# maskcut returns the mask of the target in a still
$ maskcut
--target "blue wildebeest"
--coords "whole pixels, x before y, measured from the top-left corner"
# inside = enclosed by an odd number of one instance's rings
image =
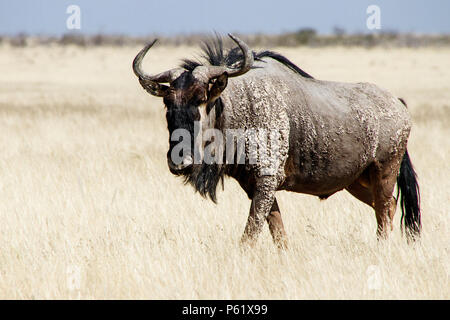
[[[278,189],[314,195],[324,199],[344,188],[358,199],[373,208],[376,216],[378,238],[385,238],[392,227],[397,200],[393,195],[396,182],[399,189],[403,223],[406,227],[407,233],[413,240],[421,230],[418,183],[407,150],[407,142],[412,124],[404,101],[370,83],[345,83],[316,80],[282,55],[271,51],[252,52],[243,41],[229,34],[238,47],[224,51],[221,39],[204,43],[204,61],[185,60],[181,66],[155,75],[146,74],[141,67],[142,60],[156,40],[143,48],[133,60],[133,69],[143,88],[151,94],[163,98],[170,137],[167,159],[170,172],[181,176],[199,192],[215,201],[217,184],[227,175],[236,179],[252,202],[242,241],[253,244],[266,219],[274,242],[282,247],[286,245],[286,236],[275,194]],[[239,137],[244,149],[223,141],[228,132],[245,132]],[[224,133],[207,139],[201,138],[211,129]],[[264,139],[258,134],[247,134],[256,131],[276,134]],[[180,139],[188,146],[179,153]],[[206,161],[207,152],[216,161]],[[260,151],[269,150],[264,158]],[[180,135],[180,130],[187,132],[187,136]]]

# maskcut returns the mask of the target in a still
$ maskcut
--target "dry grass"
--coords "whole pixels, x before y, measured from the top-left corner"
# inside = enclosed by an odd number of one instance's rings
[[[450,49],[359,49],[337,48],[315,49],[277,49],[319,79],[373,82],[406,99],[415,121],[409,145],[410,155],[419,175],[422,194],[424,231],[422,241],[409,247],[399,232],[400,215],[397,211],[394,231],[389,241],[377,243],[375,236],[376,223],[373,211],[343,191],[322,202],[310,196],[280,192],[278,197],[290,241],[289,251],[279,253],[272,243],[267,227],[253,250],[241,250],[239,240],[246,221],[250,202],[234,181],[228,179],[216,205],[203,199],[169,173],[166,162],[168,135],[161,101],[146,94],[140,87],[131,71],[131,62],[138,48],[105,48],[50,47],[12,48],[4,46],[0,48],[0,255],[0,298],[78,298],[217,299],[388,298],[426,298],[449,299],[449,235],[450,69]],[[155,48],[145,63],[155,72],[171,67],[182,57],[192,57],[198,48],[159,48]]]

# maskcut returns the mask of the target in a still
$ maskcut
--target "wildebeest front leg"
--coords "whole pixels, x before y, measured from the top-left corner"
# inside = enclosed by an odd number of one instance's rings
[[[269,214],[267,218],[266,218],[269,225],[269,229],[271,233],[273,239],[276,245],[280,248],[287,248],[287,238],[279,207],[278,206],[276,198],[275,198],[271,209]]]
[[[256,186],[256,189],[252,201],[249,215],[242,239],[242,243],[254,244],[254,243],[261,231],[265,220],[268,219],[269,215],[274,204],[275,196],[275,192],[276,188],[269,182],[266,182]]]

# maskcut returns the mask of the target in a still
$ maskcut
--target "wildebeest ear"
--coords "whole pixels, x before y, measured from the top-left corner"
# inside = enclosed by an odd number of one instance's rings
[[[162,97],[164,97],[168,92],[169,87],[152,81],[148,81],[142,80],[140,79],[139,81],[142,87],[149,93],[155,96]]]
[[[228,76],[227,72],[224,72],[223,74],[216,78],[216,79],[209,91],[208,96],[208,100],[209,102],[213,101],[219,97],[222,92],[226,87],[228,82]]]

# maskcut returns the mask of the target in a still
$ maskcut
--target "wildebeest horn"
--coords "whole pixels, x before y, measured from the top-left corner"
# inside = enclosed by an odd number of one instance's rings
[[[185,70],[181,68],[176,68],[154,75],[150,75],[144,72],[141,67],[141,63],[144,57],[148,51],[155,43],[158,40],[156,39],[148,44],[138,53],[133,62],[133,70],[136,76],[145,81],[160,83],[167,83],[172,81],[179,77]]]
[[[209,79],[215,78],[227,71],[228,77],[236,77],[241,75],[245,73],[250,70],[254,62],[253,52],[249,48],[246,43],[237,37],[231,34],[227,35],[238,45],[241,50],[243,54],[243,61],[241,67],[237,69],[232,68],[224,66],[209,66],[206,75]]]
[[[246,43],[231,34],[228,34],[231,39],[239,46],[243,53],[243,62],[241,68],[237,70],[230,69],[228,70],[227,71],[229,77],[235,77],[243,74],[250,70],[254,62],[253,52],[250,50]]]

